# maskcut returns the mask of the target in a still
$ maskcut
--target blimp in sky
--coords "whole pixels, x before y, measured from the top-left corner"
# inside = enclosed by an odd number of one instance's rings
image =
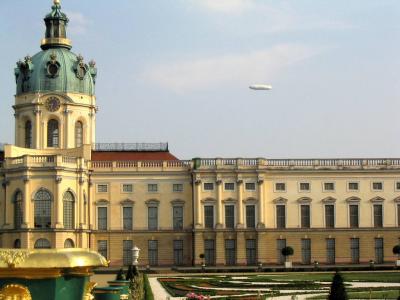
[[[272,86],[271,85],[263,84],[253,84],[255,85],[250,85],[249,88],[253,90],[271,90],[272,88]]]

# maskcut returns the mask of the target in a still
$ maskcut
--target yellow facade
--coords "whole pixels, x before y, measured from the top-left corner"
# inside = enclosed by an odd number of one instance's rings
[[[176,159],[163,147],[147,150],[141,146],[122,149],[120,145],[109,145],[107,149],[95,147],[96,121],[96,97],[90,92],[76,92],[55,90],[26,92],[20,82],[22,91],[15,96],[15,145],[4,145],[4,159],[0,159],[0,242],[2,247],[45,248],[82,247],[100,251],[115,265],[131,263],[130,249],[134,244],[141,249],[140,265],[198,265],[204,263],[201,254],[205,254],[207,264],[225,265],[268,264],[282,263],[279,251],[283,244],[294,247],[293,262],[308,264],[314,261],[322,263],[364,263],[369,261],[390,262],[396,260],[390,249],[400,241],[400,159],[337,159],[279,160],[259,158],[251,159],[196,159],[185,161]],[[85,79],[93,85],[94,80],[86,71],[83,58],[72,56],[74,66],[73,82]],[[49,42],[43,49],[48,52],[61,46]],[[90,63],[91,76],[95,76],[94,63]],[[52,53],[48,64],[54,64],[55,59]],[[70,44],[64,44],[64,51],[69,51]],[[85,83],[78,81],[70,89]]]

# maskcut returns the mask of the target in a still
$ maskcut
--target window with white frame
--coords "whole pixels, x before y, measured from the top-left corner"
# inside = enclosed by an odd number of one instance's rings
[[[301,208],[301,228],[310,228],[310,205],[308,204],[302,204],[300,208]]]
[[[279,192],[283,192],[286,191],[286,184],[282,182],[277,182],[279,183],[275,183],[275,191]]]
[[[208,182],[207,182],[203,184],[203,188],[205,191],[209,191],[214,190],[214,183]]]
[[[148,184],[148,192],[157,192],[158,190],[158,184],[150,183],[152,184]]]
[[[133,226],[133,210],[132,206],[124,206],[122,207],[123,215],[123,229],[126,230],[132,230]]]
[[[372,182],[372,189],[375,191],[382,191],[383,189],[383,182],[377,181],[376,182]]]
[[[280,204],[276,205],[276,216],[277,228],[280,229],[286,228],[286,206],[283,204]]]
[[[204,208],[204,224],[205,228],[213,228],[214,226],[214,206],[212,205],[205,205]]]
[[[357,182],[349,182],[348,185],[348,190],[351,191],[358,191],[359,189],[359,183]]]
[[[98,184],[97,187],[97,192],[100,193],[104,193],[108,192],[108,184]]]
[[[97,252],[103,256],[103,257],[107,259],[108,255],[108,249],[107,240],[98,240],[97,242],[98,248]]]
[[[232,182],[226,182],[224,185],[224,189],[228,191],[232,191],[235,190],[235,184]]]
[[[335,183],[333,182],[324,182],[323,185],[324,191],[334,191],[335,189]]]
[[[107,230],[107,222],[108,224],[107,215],[107,207],[103,206],[97,208],[97,224],[98,230]]]
[[[349,207],[349,215],[350,227],[353,228],[358,228],[359,226],[359,205],[357,204],[350,204]]]
[[[174,207],[173,205],[173,229],[176,230],[182,230],[183,228],[183,206],[179,205],[175,205]]]
[[[125,193],[132,193],[133,191],[133,184],[122,184],[122,192]]]
[[[246,182],[245,185],[245,189],[248,191],[255,191],[256,189],[256,184],[253,182]]]
[[[149,206],[148,209],[148,229],[151,230],[157,230],[158,228],[158,207],[156,206]]]
[[[325,227],[328,228],[334,228],[335,226],[335,206],[332,204],[326,204],[325,207]]]
[[[179,184],[181,183],[177,184],[173,184],[173,192],[182,192],[183,190],[183,184]]]
[[[225,227],[231,229],[233,229],[235,226],[235,206],[233,205],[225,205]]]
[[[246,227],[249,228],[255,228],[256,226],[256,212],[255,205],[246,205]]]
[[[400,191],[400,181],[396,181],[398,182],[395,182],[395,189],[398,191]]]
[[[373,204],[373,208],[374,222],[374,227],[377,228],[382,228],[383,226],[383,205],[381,204]]]
[[[310,191],[310,183],[308,182],[300,182],[299,184],[299,188],[301,192],[306,192]]]

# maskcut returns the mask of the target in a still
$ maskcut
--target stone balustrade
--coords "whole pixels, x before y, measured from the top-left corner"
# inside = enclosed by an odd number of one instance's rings
[[[84,160],[78,158],[59,155],[26,155],[20,157],[10,158],[6,158],[3,163],[3,167],[6,168],[32,167],[68,167],[75,168],[84,166]]]

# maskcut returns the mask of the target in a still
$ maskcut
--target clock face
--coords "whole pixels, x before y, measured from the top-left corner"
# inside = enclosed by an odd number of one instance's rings
[[[46,106],[48,110],[48,111],[53,112],[59,110],[60,106],[60,100],[56,97],[49,97],[46,102]]]

